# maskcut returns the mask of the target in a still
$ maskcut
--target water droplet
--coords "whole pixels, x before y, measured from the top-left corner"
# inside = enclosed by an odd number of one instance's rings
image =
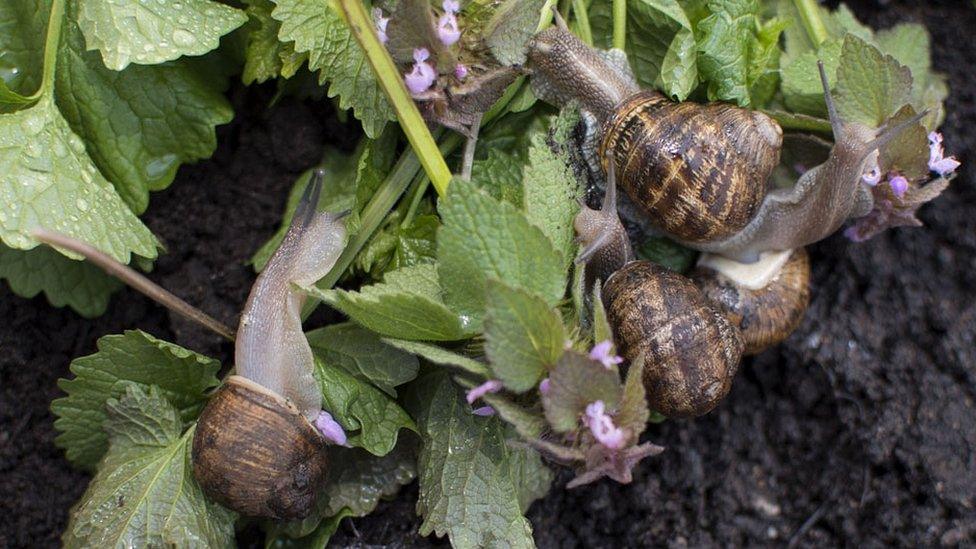
[[[91,184],[93,180],[91,172],[88,170],[82,170],[81,173],[82,180],[87,184]]]
[[[59,158],[64,158],[67,154],[67,149],[62,140],[56,139],[53,144],[53,151],[55,155]]]
[[[149,53],[155,50],[155,46],[153,44],[147,43],[143,45],[143,50],[147,53]]]
[[[174,154],[167,154],[160,157],[154,158],[146,164],[144,172],[147,178],[152,181],[156,181],[171,177],[175,172],[178,162],[178,157]]]
[[[195,40],[193,34],[183,29],[177,29],[173,31],[172,39],[176,45],[186,47],[194,44]]]
[[[41,132],[44,127],[44,120],[40,113],[28,112],[22,122],[22,128],[30,135],[35,135]]]
[[[76,200],[76,204],[77,208],[83,212],[87,212],[88,211],[90,206],[88,202],[84,199],[83,198],[79,198]]]
[[[68,140],[69,147],[77,154],[83,154],[85,151],[84,143],[82,141],[78,136],[72,134]]]

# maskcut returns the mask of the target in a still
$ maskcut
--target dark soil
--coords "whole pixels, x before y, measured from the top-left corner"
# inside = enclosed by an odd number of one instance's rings
[[[648,436],[669,450],[642,464],[631,486],[604,482],[570,491],[557,487],[529,511],[540,547],[678,546],[919,546],[976,544],[976,246],[975,134],[976,118],[972,33],[976,26],[976,10],[962,0],[938,2],[851,2],[859,17],[877,28],[903,21],[921,21],[933,32],[935,67],[949,75],[952,89],[944,131],[948,148],[964,160],[963,172],[946,194],[921,212],[927,228],[894,230],[860,246],[835,237],[810,249],[814,268],[813,300],[803,325],[786,343],[745,364],[726,403],[707,417],[652,426]],[[246,259],[275,230],[289,185],[303,169],[317,161],[327,142],[349,148],[354,133],[337,122],[328,104],[287,100],[269,109],[270,88],[236,89],[231,94],[239,117],[218,132],[220,145],[213,160],[181,169],[171,189],[155,194],[145,220],[169,248],[150,277],[227,323],[234,323],[254,276]],[[48,305],[43,298],[23,300],[0,290],[0,546],[57,546],[70,507],[83,492],[88,476],[71,468],[55,444],[49,402],[61,395],[55,380],[67,376],[70,358],[94,352],[96,338],[135,327],[227,361],[232,351],[227,343],[171,316],[131,290],[118,293],[105,315],[92,321]],[[336,546],[376,545],[421,546],[437,541],[416,537],[415,484],[370,517],[345,522],[334,539]],[[556,481],[561,487],[571,474],[563,470]]]

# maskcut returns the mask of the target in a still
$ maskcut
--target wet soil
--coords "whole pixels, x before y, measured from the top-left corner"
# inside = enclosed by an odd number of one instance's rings
[[[812,305],[800,329],[784,344],[745,363],[726,403],[704,418],[653,425],[647,436],[669,450],[639,467],[634,483],[624,486],[604,482],[570,491],[558,487],[529,510],[539,547],[706,546],[971,546],[976,544],[976,342],[976,133],[976,85],[971,76],[976,56],[970,45],[976,14],[969,2],[850,1],[859,18],[878,28],[909,20],[923,23],[933,32],[935,67],[949,75],[952,89],[944,131],[948,148],[964,160],[963,172],[946,194],[921,212],[926,229],[897,229],[859,246],[835,237],[810,249],[814,272]],[[230,93],[238,119],[219,130],[219,148],[213,160],[182,168],[170,190],[155,194],[145,219],[168,248],[149,277],[228,323],[234,323],[255,275],[246,260],[276,227],[290,182],[306,167],[317,161],[327,143],[350,148],[355,132],[338,122],[328,104],[291,100],[269,107],[273,89],[237,88]],[[70,507],[83,492],[88,476],[71,468],[55,444],[49,402],[61,395],[55,380],[67,375],[70,358],[94,352],[96,338],[135,327],[226,361],[233,350],[217,338],[174,318],[131,290],[116,294],[106,315],[93,320],[48,305],[42,297],[23,300],[2,287],[0,295],[0,546],[56,546]],[[426,546],[442,542],[417,537],[414,484],[369,517],[344,522],[334,539],[335,546]],[[563,485],[571,474],[563,470],[556,482]]]

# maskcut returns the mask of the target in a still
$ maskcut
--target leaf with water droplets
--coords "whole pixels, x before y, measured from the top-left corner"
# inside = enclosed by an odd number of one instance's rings
[[[106,66],[114,70],[122,70],[131,63],[151,65],[173,60],[185,55],[192,56],[201,55],[217,48],[221,37],[243,24],[247,19],[242,11],[210,0],[87,0],[79,3],[77,21],[84,34],[89,50],[99,50]]]
[[[129,209],[112,186],[94,166],[81,139],[73,133],[51,97],[44,95],[34,107],[13,113],[0,115],[0,203],[4,204],[4,217],[0,222],[0,239],[11,248],[26,250],[38,245],[29,236],[30,230],[40,227],[58,231],[96,246],[122,263],[128,263],[132,253],[148,258],[156,257],[157,241],[149,230]]]

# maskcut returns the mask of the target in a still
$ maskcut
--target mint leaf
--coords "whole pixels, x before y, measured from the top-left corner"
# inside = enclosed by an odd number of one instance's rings
[[[542,136],[536,136],[532,141],[532,145],[528,151],[528,162],[524,167],[523,188],[523,203],[529,222],[540,228],[563,258],[566,270],[576,254],[575,234],[573,220],[580,209],[577,200],[579,193],[579,185],[564,154],[555,154]]]
[[[524,291],[512,288],[501,282],[490,280],[487,286],[487,309],[484,326],[485,350],[493,374],[504,383],[505,387],[516,392],[523,392],[533,388],[547,369],[554,366],[561,355],[567,338],[559,313],[540,298]]]
[[[687,98],[698,83],[697,47],[691,23],[678,0],[629,0],[627,10],[627,37],[626,52],[639,82],[644,87],[655,87],[673,99],[681,101]]]
[[[328,365],[321,356],[317,356],[315,376],[322,388],[323,394],[324,409],[330,412],[346,431],[358,431],[348,437],[348,443],[362,448],[377,456],[383,456],[390,452],[396,444],[399,430],[403,428],[412,430],[416,430],[414,422],[395,401],[371,384],[361,381],[339,368]]]
[[[607,319],[606,311],[602,299],[602,290],[600,285],[594,285],[591,302],[593,313],[593,340],[594,344],[609,340],[613,343],[614,339],[612,330]]]
[[[215,126],[230,122],[234,113],[223,95],[226,80],[198,60],[185,59],[159,66],[132,66],[118,73],[104,67],[96,53],[85,51],[81,33],[70,19],[65,24],[60,48],[55,90],[58,106],[73,130],[82,138],[93,161],[134,212],[142,213],[148,205],[149,192],[164,189],[172,183],[179,165],[210,157],[216,147]],[[80,6],[90,6],[93,2],[81,2]],[[68,7],[69,18],[74,8]]]
[[[533,451],[516,449],[506,443],[504,425],[496,418],[485,418],[473,415],[458,389],[444,372],[430,372],[411,384],[407,392],[408,406],[417,419],[423,444],[418,461],[420,492],[417,509],[424,518],[419,534],[448,535],[453,546],[461,548],[494,546],[534,548],[530,523],[522,516],[524,503],[537,493],[536,487],[550,474]],[[532,493],[527,495],[523,490],[531,485]]]
[[[399,443],[394,450],[382,457],[374,456],[360,449],[338,449],[332,452],[330,475],[325,491],[328,496],[325,516],[338,515],[344,509],[350,510],[353,516],[364,516],[372,512],[382,498],[394,495],[399,491],[400,487],[410,483],[416,476],[416,437],[411,440]]]
[[[791,110],[795,112],[826,119],[827,114],[822,83],[821,83],[817,66],[817,61],[822,60],[831,85],[836,86],[836,72],[839,65],[842,46],[842,40],[828,40],[821,45],[819,50],[806,52],[798,56],[787,64],[783,65],[781,75],[782,81],[781,88],[786,106]]]
[[[631,364],[628,370],[619,406],[614,418],[619,427],[630,430],[633,434],[634,440],[645,430],[650,414],[646,399],[646,390],[643,382],[644,360],[640,357]]]
[[[92,470],[107,448],[108,439],[102,427],[106,417],[105,404],[109,399],[120,394],[124,386],[134,384],[144,388],[155,386],[159,392],[177,411],[184,421],[189,421],[196,417],[204,405],[207,391],[219,384],[216,375],[220,368],[219,362],[159,339],[140,331],[128,331],[121,335],[111,335],[100,338],[97,343],[98,351],[94,354],[74,359],[69,367],[75,378],[60,380],[58,385],[68,396],[52,401],[51,410],[57,418],[54,425],[60,433],[55,441],[58,446],[65,449],[68,459],[77,466]]]
[[[491,146],[488,150],[487,158],[475,160],[472,169],[471,183],[481,189],[497,200],[506,202],[518,206],[523,205],[523,198],[522,183],[524,162],[517,154],[504,151]]]
[[[562,298],[566,285],[566,275],[563,256],[555,249],[541,230],[531,224],[526,216],[510,205],[494,199],[467,182],[454,180],[446,197],[439,204],[443,225],[438,235],[438,271],[447,304],[470,319],[473,326],[479,326],[485,313],[486,302],[485,291],[488,278],[503,280],[511,286],[539,295],[550,305],[554,305]]]
[[[181,0],[181,2],[166,2],[151,4],[143,2],[84,1],[79,3],[77,20],[90,50],[99,50],[106,67],[119,71],[132,63],[152,65],[176,59],[185,55],[193,56],[201,55],[217,48],[221,37],[243,24],[246,18],[241,11],[211,0]]]
[[[109,448],[88,488],[73,512],[63,540],[66,547],[124,547],[181,546],[232,547],[234,543],[234,514],[208,501],[193,477],[190,456],[193,427],[184,432],[180,414],[156,387],[143,388],[129,383],[120,398],[108,400],[105,428],[110,438]]]
[[[459,368],[467,372],[480,376],[487,377],[490,373],[483,363],[468,357],[437,346],[421,342],[400,339],[384,338],[383,342],[407,352],[412,353],[434,364]]]
[[[340,367],[347,373],[364,382],[372,383],[392,397],[397,397],[395,387],[415,378],[420,364],[413,355],[390,346],[382,342],[376,334],[350,323],[331,325],[305,333],[315,354],[331,366]]]
[[[528,41],[534,34],[540,20],[540,13],[545,0],[508,0],[497,8],[484,29],[485,42],[490,52],[501,65],[510,66],[523,65],[526,60],[526,46]]]
[[[587,405],[597,400],[602,400],[608,409],[614,409],[620,398],[620,384],[619,375],[615,368],[610,369],[580,353],[573,351],[567,351],[562,356],[550,375],[550,390],[542,399],[547,420],[554,430],[561,432],[569,432],[576,429]]]
[[[387,121],[395,121],[395,115],[376,79],[361,49],[330,0],[276,0],[276,6],[272,14],[281,24],[279,40],[295,42],[295,52],[309,53],[309,70],[319,72],[320,83],[330,82],[328,97],[339,97],[339,109],[352,109],[356,118],[362,121],[364,131],[368,137],[375,138],[380,134]]]
[[[275,5],[271,0],[245,0],[246,7],[245,12],[248,16],[246,49],[244,53],[245,62],[242,74],[242,81],[246,84],[261,83],[273,78],[277,78],[281,74],[284,64],[283,58],[294,54],[294,43],[284,43],[278,40],[280,25],[271,15]]]
[[[382,335],[395,338],[415,340],[450,341],[464,339],[471,335],[471,327],[468,322],[444,304],[435,265],[423,264],[386,273],[386,282],[363,287],[358,291],[307,289],[310,293],[344,313],[357,323]]]
[[[877,128],[889,117],[910,101],[913,81],[911,71],[892,57],[884,54],[872,45],[853,35],[848,35],[844,40],[837,76],[835,98],[839,114],[845,121],[861,123],[871,128]]]
[[[88,262],[73,260],[46,246],[42,246],[26,251],[12,249],[0,244],[0,279],[6,279],[14,293],[22,297],[31,298],[43,291],[49,303],[56,307],[69,306],[83,316],[91,318],[104,314],[111,294],[123,285],[114,278],[109,276]]]
[[[880,31],[876,35],[877,44],[882,51],[890,55],[910,69],[913,78],[912,103],[918,113],[925,109],[932,109],[932,113],[926,120],[926,126],[932,130],[937,126],[944,113],[943,103],[948,94],[948,88],[943,76],[932,71],[931,62],[931,45],[927,30],[920,24],[902,24]]]

